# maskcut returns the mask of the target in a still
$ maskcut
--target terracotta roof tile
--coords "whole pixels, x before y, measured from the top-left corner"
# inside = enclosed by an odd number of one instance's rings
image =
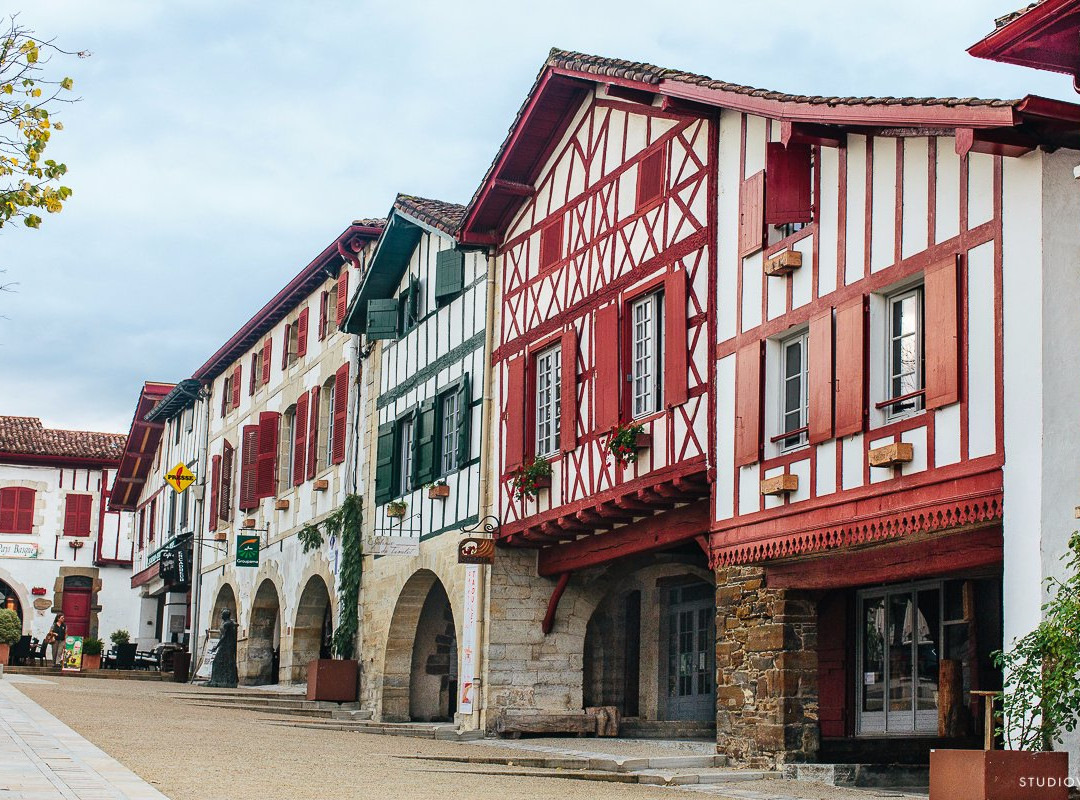
[[[462,205],[438,200],[402,194],[398,194],[394,207],[450,235],[454,235],[464,217],[466,207]]]
[[[0,453],[69,457],[79,459],[103,459],[119,461],[124,451],[127,436],[119,434],[44,428],[40,419],[35,417],[0,416]]]

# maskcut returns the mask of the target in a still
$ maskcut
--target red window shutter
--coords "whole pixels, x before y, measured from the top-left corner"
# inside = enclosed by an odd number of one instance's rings
[[[298,332],[298,340],[297,353],[298,357],[306,355],[307,349],[309,310],[310,309],[306,307],[300,311],[297,322]]]
[[[275,496],[278,445],[278,434],[280,422],[280,414],[276,412],[261,412],[259,416],[259,432],[255,494],[257,499]]]
[[[638,210],[660,197],[663,191],[666,165],[664,148],[660,148],[647,155],[640,161],[639,166],[636,196],[636,203]]]
[[[520,466],[524,461],[524,425],[527,400],[525,396],[525,368],[527,356],[521,355],[506,364],[506,409],[505,413],[506,427],[505,450],[505,468],[508,472]]]
[[[272,342],[272,336],[267,336],[264,342],[262,362],[262,381],[264,385],[269,383],[271,374]]]
[[[756,341],[742,347],[736,355],[735,424],[735,462],[738,467],[759,461],[761,457],[762,435],[762,342]]]
[[[217,530],[219,514],[218,512],[220,493],[222,467],[221,464],[222,457],[218,455],[212,456],[211,480],[211,488],[209,512],[209,531],[213,532]]]
[[[305,393],[298,398],[296,405],[294,423],[294,445],[292,473],[294,487],[302,484],[305,478],[305,465],[308,418],[309,395]]]
[[[761,171],[743,181],[740,189],[739,204],[739,256],[744,257],[762,249],[764,242],[764,232],[765,173]]]
[[[332,444],[332,460],[334,464],[341,464],[345,459],[347,414],[349,394],[349,366],[346,362],[337,370],[335,378],[335,386],[334,407],[332,411],[334,418],[334,436]]]
[[[809,441],[815,444],[832,438],[833,409],[833,335],[832,311],[830,307],[810,320],[808,343],[808,411]]]
[[[619,423],[619,401],[623,391],[623,383],[619,367],[619,333],[618,304],[612,303],[597,310],[595,316],[593,343],[595,364],[595,380],[593,389],[594,407],[594,422],[597,430],[607,431]]]
[[[81,495],[79,504],[77,528],[77,535],[84,536],[90,536],[92,509],[92,503],[93,499],[92,495]]]
[[[866,411],[864,358],[865,348],[865,298],[860,296],[837,308],[835,322],[835,436],[840,437],[863,431]]]
[[[288,365],[289,344],[290,338],[290,324],[286,323],[284,330],[283,345],[282,349],[281,366],[282,370],[286,369]]]
[[[545,269],[551,267],[561,259],[563,247],[563,219],[560,215],[558,218],[542,227],[540,235],[540,268]]]
[[[686,273],[682,268],[665,275],[664,301],[665,353],[664,395],[666,406],[673,407],[686,402],[688,398],[688,362],[689,356],[687,340],[687,298]]]
[[[307,446],[308,447],[306,475],[308,479],[314,479],[318,464],[318,434],[320,411],[320,386],[314,386],[310,392],[310,398],[309,411],[310,421]]]
[[[258,362],[258,353],[251,353],[251,359],[249,381],[249,397],[254,394],[256,386],[256,378]]]
[[[958,273],[956,256],[952,256],[928,267],[925,273],[924,292],[925,408],[935,408],[958,402],[960,394],[958,308]]]
[[[257,470],[259,450],[259,425],[244,425],[242,432],[241,476],[240,485],[240,509],[247,510],[256,508],[258,504],[257,487]]]
[[[90,535],[91,502],[92,498],[90,495],[68,494],[65,499],[65,520],[63,532],[64,536],[75,536],[84,537]]]
[[[765,223],[774,225],[786,223],[809,223],[812,219],[812,197],[811,192],[812,160],[811,147],[807,144],[791,144],[786,147],[780,142],[767,143],[766,158]]]
[[[347,265],[343,265],[339,274],[337,281],[337,305],[335,318],[336,324],[339,328],[343,324],[348,304],[348,287],[349,271]]]
[[[15,526],[16,532],[23,533],[33,533],[33,519],[36,491],[28,488],[18,488],[16,496]]]
[[[242,365],[238,363],[234,369],[231,386],[232,392],[232,407],[236,408],[240,406],[242,371]]]
[[[571,451],[577,447],[578,404],[577,399],[577,337],[576,330],[572,328],[562,334],[561,344],[560,439],[560,446],[563,451]]]
[[[16,531],[16,513],[18,490],[17,488],[5,488],[0,490],[0,532],[7,533]]]
[[[230,379],[228,376],[223,379],[222,385],[221,406],[221,417],[225,417],[228,410],[231,393],[230,385]]]
[[[327,333],[329,293],[326,291],[322,291],[320,297],[318,331],[318,338],[320,341],[324,339]]]
[[[219,513],[220,518],[227,521],[232,520],[232,492],[234,472],[234,448],[226,439],[223,443],[221,491]]]

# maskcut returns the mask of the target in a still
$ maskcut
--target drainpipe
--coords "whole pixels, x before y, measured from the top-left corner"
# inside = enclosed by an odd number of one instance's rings
[[[210,499],[207,495],[207,482],[209,470],[209,456],[208,452],[211,405],[209,401],[209,388],[203,385],[198,396],[206,410],[202,423],[203,427],[201,452],[196,454],[202,473],[201,480],[203,499],[199,506],[197,525],[193,535],[193,552],[191,576],[193,584],[190,616],[191,620],[191,661],[189,673],[189,682],[193,680],[198,664],[198,659],[201,589],[202,533],[205,529],[206,511]]]

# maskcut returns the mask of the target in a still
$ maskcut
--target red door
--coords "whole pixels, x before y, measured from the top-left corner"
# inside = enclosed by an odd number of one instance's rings
[[[62,610],[65,618],[66,630],[67,635],[87,637],[89,633],[90,607],[91,591],[87,588],[74,588],[65,588],[63,593]]]

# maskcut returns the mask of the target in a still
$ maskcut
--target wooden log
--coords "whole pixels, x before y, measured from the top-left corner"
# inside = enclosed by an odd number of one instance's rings
[[[585,713],[595,718],[596,724],[595,732],[597,737],[618,737],[621,721],[621,714],[617,706],[601,706],[599,707],[586,707]]]
[[[572,713],[560,714],[526,713],[528,714],[505,714],[496,721],[496,734],[505,737],[516,737],[523,733],[536,734],[573,734],[578,735],[595,734],[597,730],[597,717],[586,713],[570,714]]]
[[[962,661],[952,659],[942,659],[939,666],[938,717],[938,736],[949,738],[959,738],[967,733],[967,718],[963,702],[963,684]]]

